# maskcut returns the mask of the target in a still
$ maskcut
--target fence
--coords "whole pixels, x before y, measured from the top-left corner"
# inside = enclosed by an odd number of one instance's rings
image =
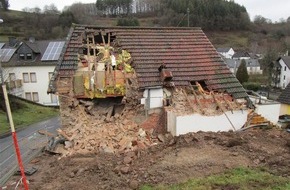
[[[18,143],[20,148],[22,160],[24,165],[24,169],[26,169],[28,164],[34,157],[40,153],[47,143],[48,141],[48,137],[43,136],[36,132],[33,133],[20,139],[18,139]],[[0,150],[0,189],[3,187],[8,180],[19,168],[15,151],[14,145],[12,142],[11,144]]]

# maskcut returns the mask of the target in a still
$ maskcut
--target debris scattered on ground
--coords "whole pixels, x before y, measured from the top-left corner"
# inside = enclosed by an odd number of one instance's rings
[[[37,172],[38,169],[35,167],[31,167],[29,168],[25,168],[24,173],[26,174],[24,175],[30,176]],[[16,173],[17,175],[21,175],[21,171],[19,169]]]
[[[59,160],[57,156],[44,154],[37,158],[41,161],[33,164],[33,166],[38,167],[38,173],[27,177],[30,182],[30,189],[101,189],[122,189],[126,190],[139,188],[146,184],[150,185],[163,184],[172,184],[186,180],[190,178],[202,177],[223,172],[226,170],[238,167],[263,168],[270,170],[272,174],[286,177],[289,176],[290,155],[289,142],[290,134],[283,130],[272,129],[264,130],[253,128],[240,133],[228,132],[203,132],[191,133],[177,137],[164,135],[165,139],[165,143],[160,143],[147,149],[117,154],[103,152],[86,154],[76,154]]]

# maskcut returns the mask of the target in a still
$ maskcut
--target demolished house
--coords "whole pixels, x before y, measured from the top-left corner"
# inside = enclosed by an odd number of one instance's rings
[[[60,104],[62,128],[59,132],[67,141],[65,149],[79,153],[91,151],[119,152],[133,150],[147,147],[153,144],[155,140],[164,141],[163,136],[154,137],[159,133],[169,132],[174,136],[197,131],[220,131],[237,130],[249,123],[248,118],[252,112],[248,112],[248,96],[242,86],[228,68],[204,33],[200,28],[152,28],[104,27],[81,25],[73,25],[70,31],[59,62],[50,81],[48,92],[58,94],[60,98]]]

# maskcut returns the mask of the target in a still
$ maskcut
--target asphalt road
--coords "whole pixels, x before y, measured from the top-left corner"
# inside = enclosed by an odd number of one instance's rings
[[[23,129],[17,132],[17,137],[22,157],[23,163],[25,168],[25,162],[30,158],[38,151],[45,146],[48,140],[48,137],[39,134],[37,130],[45,130],[51,133],[56,133],[56,129],[60,127],[60,117],[55,117],[38,123],[37,123]],[[8,177],[15,172],[14,170],[18,169],[16,159],[14,145],[11,134],[10,136],[0,138],[0,188]]]
[[[31,135],[35,133],[37,133],[38,130],[46,130],[50,132],[55,133],[57,128],[61,127],[60,126],[60,121],[59,117],[55,117],[35,124],[29,126],[17,132],[18,143],[22,139]],[[13,144],[12,136],[10,134],[9,136],[2,138],[0,136],[0,151]],[[0,162],[1,164],[1,160]]]

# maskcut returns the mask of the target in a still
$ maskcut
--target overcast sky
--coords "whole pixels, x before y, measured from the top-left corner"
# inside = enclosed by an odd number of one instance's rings
[[[287,19],[290,15],[290,10],[289,12],[290,4],[290,0],[235,0],[235,2],[241,5],[245,6],[250,16],[251,20],[253,20],[254,16],[257,15],[261,15],[266,18],[270,19],[274,22],[279,20],[281,18]],[[48,5],[52,3],[54,3],[60,11],[66,6],[67,6],[71,5],[74,1],[68,0],[48,0],[50,1],[44,0],[9,0],[10,5],[10,9],[15,10],[21,10],[26,7],[33,8],[37,6],[38,7],[42,9],[43,9],[44,5]],[[78,0],[80,1],[76,1],[75,2],[88,3],[94,3],[97,1],[95,0]]]

